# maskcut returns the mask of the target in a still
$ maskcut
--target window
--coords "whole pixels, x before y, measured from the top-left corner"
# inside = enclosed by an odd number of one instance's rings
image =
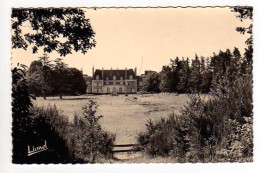
[[[132,92],[135,92],[135,89],[132,89]]]
[[[110,93],[110,88],[107,88],[107,93]]]
[[[119,93],[122,93],[122,88],[119,88]]]
[[[97,83],[95,82],[94,81],[93,86],[97,86]]]
[[[109,80],[108,76],[107,78],[106,76],[106,80]]]
[[[101,84],[99,81],[98,86],[102,86],[102,82]]]
[[[107,80],[106,82],[107,86],[109,83]]]
[[[133,79],[133,75],[131,75],[130,74],[129,79]]]
[[[116,76],[113,76],[113,80],[116,80]]]
[[[96,80],[99,80],[99,75],[96,75]]]
[[[141,87],[143,83],[142,82],[141,80],[139,83],[139,84]]]
[[[120,80],[123,80],[123,77],[120,77]]]

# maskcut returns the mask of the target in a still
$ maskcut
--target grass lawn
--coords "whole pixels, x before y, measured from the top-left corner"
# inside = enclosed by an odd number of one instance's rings
[[[177,95],[148,94],[150,95],[130,95],[126,98],[124,95],[114,96],[106,95],[84,96],[66,96],[61,100],[57,97],[48,97],[46,101],[42,97],[38,97],[35,103],[39,106],[51,104],[51,105],[55,104],[57,108],[63,110],[64,114],[68,116],[71,122],[76,113],[81,113],[82,111],[81,107],[91,99],[98,102],[99,107],[96,115],[103,115],[103,117],[100,121],[103,129],[115,134],[116,134],[116,144],[121,144],[136,143],[136,138],[140,131],[144,131],[146,128],[145,124],[149,119],[153,120],[157,120],[163,117],[166,117],[173,112],[178,113],[181,109],[182,106],[186,105],[189,100],[188,95],[185,94]]]

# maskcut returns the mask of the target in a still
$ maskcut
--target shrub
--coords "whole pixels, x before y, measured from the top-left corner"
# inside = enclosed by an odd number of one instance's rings
[[[102,157],[109,158],[112,152],[114,140],[115,140],[115,135],[110,134],[102,129],[99,123],[100,118],[102,118],[102,116],[96,116],[96,111],[98,107],[98,106],[95,101],[90,100],[82,109],[83,111],[82,116],[76,115],[74,117],[74,122],[72,130],[72,132],[74,135],[74,153],[76,158],[80,158],[87,162],[89,162],[93,163],[102,156]]]
[[[18,66],[12,69],[12,119],[13,117],[12,125],[13,153],[12,158],[14,163],[22,163],[26,160],[27,154],[27,146],[29,141],[31,141],[31,136],[33,133],[33,128],[31,127],[33,122],[32,117],[30,113],[30,109],[32,108],[32,103],[31,99],[32,97],[28,92],[28,85],[26,80],[25,77],[26,66],[17,64],[19,65]]]
[[[12,105],[13,125],[12,129],[13,145],[13,162],[16,163],[62,163],[68,161],[67,149],[64,141],[53,129],[50,123],[46,123],[45,117],[38,117],[33,114],[33,109],[32,96],[28,92],[28,85],[25,76],[26,67],[22,65],[21,66],[15,67],[12,71],[12,79],[13,77],[12,86]],[[28,146],[39,146],[43,144],[46,139],[48,142],[48,147],[50,147],[50,150],[34,155],[28,156]],[[50,152],[53,148],[56,149]]]
[[[56,106],[39,107],[35,106],[32,111],[35,115],[37,117],[41,119],[53,129],[58,135],[58,137],[64,140],[64,145],[59,147],[64,147],[68,149],[69,158],[65,161],[75,163],[80,163],[84,162],[91,163],[97,162],[100,158],[108,158],[110,155],[113,148],[113,143],[115,139],[115,136],[110,134],[102,129],[99,123],[99,119],[103,116],[96,116],[96,110],[98,107],[95,102],[91,100],[90,102],[86,104],[83,108],[83,115],[75,115],[74,122],[70,123],[67,116],[64,115],[63,112],[57,109]],[[61,154],[63,153],[61,149],[54,146],[53,151],[58,152]],[[46,140],[51,141],[56,141],[51,136]],[[45,137],[49,137],[47,131]],[[56,144],[55,142],[52,143]]]
[[[184,108],[179,116],[171,115],[167,120],[163,119],[157,122],[149,122],[146,124],[147,128],[146,132],[139,135],[139,143],[150,156],[170,156],[175,158],[180,162],[221,162],[225,161],[236,162],[252,161],[253,152],[252,107],[252,77],[249,73],[243,75],[239,75],[231,82],[227,79],[228,75],[224,76],[220,83],[213,90],[214,95],[207,99],[203,99],[198,95],[190,95],[190,103]]]

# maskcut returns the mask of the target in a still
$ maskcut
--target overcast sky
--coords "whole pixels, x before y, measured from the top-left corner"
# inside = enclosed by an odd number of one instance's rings
[[[175,58],[176,56],[194,58],[195,53],[199,56],[210,56],[215,52],[229,48],[230,49],[237,47],[243,52],[245,45],[244,43],[247,37],[240,34],[234,29],[238,26],[247,26],[249,21],[241,22],[229,8],[165,8],[161,9],[155,8],[150,9],[146,8],[142,9],[111,9],[85,9],[87,18],[89,18],[93,29],[96,33],[95,37],[97,44],[93,49],[89,50],[87,54],[75,53],[66,56],[63,61],[71,67],[75,67],[79,69],[83,69],[84,74],[92,75],[92,67],[99,68],[111,69],[111,67],[115,69],[133,68],[137,67],[138,74],[143,73],[144,70],[151,70],[160,71],[163,65],[169,64],[170,60]],[[37,60],[43,53],[32,54],[32,49],[26,51],[17,49],[12,51],[12,58],[13,66],[19,62],[29,66],[32,60]],[[55,59],[60,56],[56,53],[50,53],[51,59]]]

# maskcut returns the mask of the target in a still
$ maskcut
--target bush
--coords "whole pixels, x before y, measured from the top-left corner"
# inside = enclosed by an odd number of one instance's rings
[[[252,107],[252,76],[249,74],[243,74],[245,75],[237,76],[231,84],[225,76],[213,91],[214,95],[207,99],[203,99],[198,95],[190,95],[190,103],[184,108],[179,116],[171,115],[167,120],[162,119],[158,122],[149,122],[146,124],[147,128],[146,132],[139,135],[139,143],[150,156],[170,156],[175,158],[180,162],[221,162],[225,161],[234,162],[239,162],[252,161],[253,152]]]
[[[92,100],[83,107],[83,115],[75,115],[74,122],[70,123],[67,116],[63,115],[62,111],[59,111],[56,106],[40,107],[35,106],[32,111],[36,117],[40,118],[47,124],[51,126],[53,130],[57,133],[59,137],[65,141],[63,146],[67,148],[68,150],[69,159],[67,159],[67,162],[78,163],[93,163],[97,161],[102,158],[109,158],[110,155],[113,148],[113,143],[115,139],[115,136],[110,134],[102,129],[99,123],[99,119],[103,116],[96,116],[96,110],[98,107],[95,102]],[[54,146],[53,151],[63,153],[59,147]],[[55,140],[50,137],[46,140],[50,141]],[[45,137],[49,137],[47,131]],[[52,143],[56,144],[55,142]]]
[[[99,123],[100,118],[102,118],[102,116],[96,116],[96,111],[98,107],[98,106],[95,101],[90,100],[82,109],[83,111],[82,116],[76,115],[74,117],[74,123],[73,125],[72,132],[74,135],[74,154],[76,158],[80,158],[87,162],[91,162],[92,163],[96,162],[96,160],[103,157],[108,158],[111,156],[114,142],[115,140],[115,135],[110,134],[102,129]]]
[[[12,69],[12,119],[13,117],[12,125],[13,153],[12,158],[14,163],[22,163],[26,160],[27,156],[28,149],[27,148],[28,142],[32,141],[31,140],[31,135],[33,134],[33,130],[32,125],[33,121],[32,117],[30,113],[30,109],[32,108],[32,103],[31,99],[32,97],[28,92],[28,85],[26,80],[25,77],[26,66],[17,64],[19,65],[18,66]]]
[[[12,79],[13,77],[12,86],[12,106],[13,124],[12,128],[13,146],[13,163],[63,163],[69,159],[67,155],[68,152],[63,139],[59,137],[57,133],[52,128],[51,124],[47,123],[46,122],[44,117],[38,117],[33,114],[33,109],[32,96],[28,92],[28,85],[25,76],[26,67],[22,65],[21,66],[15,67],[12,71]],[[48,151],[42,152],[35,155],[28,156],[28,146],[41,146],[47,139],[49,149]],[[52,148],[56,149],[51,152]]]

